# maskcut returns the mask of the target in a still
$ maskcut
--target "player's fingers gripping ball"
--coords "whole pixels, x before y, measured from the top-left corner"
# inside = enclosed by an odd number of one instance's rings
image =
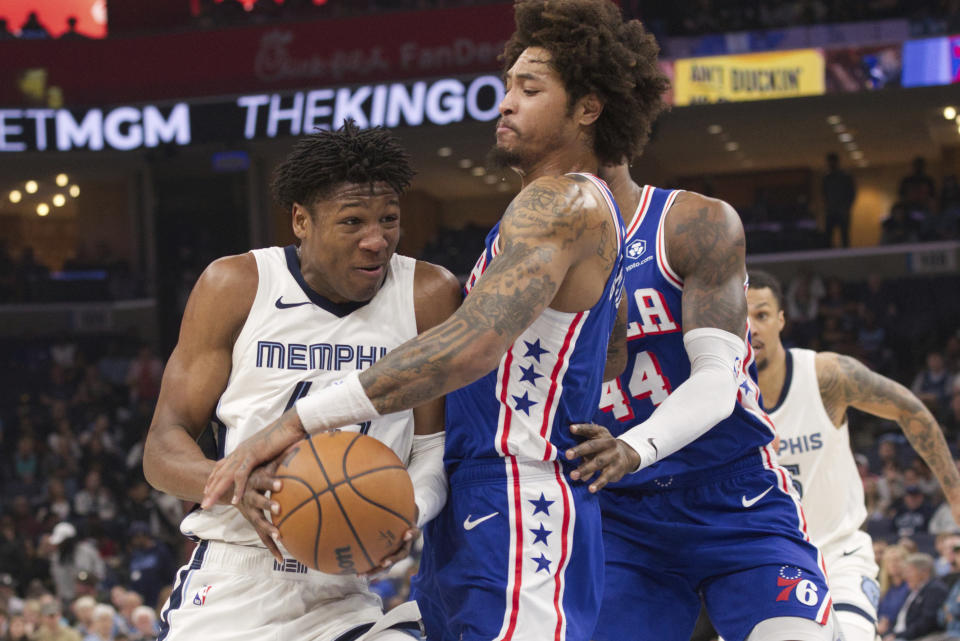
[[[337,574],[364,573],[380,565],[380,561],[403,546],[403,534],[415,524],[415,506],[412,482],[402,462],[388,446],[371,437],[351,432],[325,432],[297,443],[284,454],[275,476],[283,481],[282,489],[271,497],[281,508],[272,519],[279,529],[283,545],[303,564],[326,573]]]

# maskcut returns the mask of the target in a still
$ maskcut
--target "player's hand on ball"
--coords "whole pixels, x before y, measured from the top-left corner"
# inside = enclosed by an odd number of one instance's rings
[[[217,462],[206,483],[201,508],[208,509],[215,504],[220,496],[233,486],[234,494],[231,503],[237,506],[244,495],[250,475],[260,464],[275,458],[283,452],[291,445],[307,436],[296,410],[292,408],[284,413],[276,422],[241,443],[225,458]]]
[[[417,526],[413,526],[405,532],[402,538],[403,543],[397,551],[383,559],[378,566],[361,575],[369,577],[373,575],[387,570],[392,566],[410,555],[414,543],[421,534],[421,530]]]
[[[589,491],[595,493],[608,484],[619,480],[626,474],[635,470],[640,465],[640,455],[626,443],[613,437],[605,427],[594,424],[573,424],[571,428],[572,433],[587,439],[582,443],[566,451],[566,457],[569,461],[580,457],[584,460],[571,474],[571,479],[588,481],[597,473],[597,477],[589,486]]]
[[[280,505],[266,497],[266,492],[279,492],[282,488],[282,481],[274,477],[280,461],[276,459],[255,469],[250,477],[242,499],[236,504],[237,508],[252,525],[263,543],[278,561],[283,562],[283,557],[276,542],[280,539],[280,531],[266,517],[264,513],[278,514]]]

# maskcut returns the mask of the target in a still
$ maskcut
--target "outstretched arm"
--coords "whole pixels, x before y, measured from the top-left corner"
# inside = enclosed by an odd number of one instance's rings
[[[854,358],[825,351],[816,355],[816,367],[821,397],[831,419],[837,426],[842,422],[849,406],[871,414],[897,422],[915,450],[924,460],[937,478],[950,505],[955,520],[960,524],[960,477],[942,432],[935,418],[919,398],[904,386],[869,369]]]
[[[304,398],[270,427],[257,434],[218,464],[207,483],[203,506],[211,505],[233,483],[237,493],[242,492],[249,472],[261,462],[274,457],[309,431],[319,431],[414,407],[466,385],[493,370],[508,347],[554,299],[570,267],[590,255],[596,255],[602,240],[613,237],[604,225],[613,226],[608,216],[601,217],[592,187],[588,192],[580,181],[565,177],[552,177],[535,180],[516,197],[503,217],[500,234],[500,252],[457,312],[446,321],[398,347],[353,380]]]

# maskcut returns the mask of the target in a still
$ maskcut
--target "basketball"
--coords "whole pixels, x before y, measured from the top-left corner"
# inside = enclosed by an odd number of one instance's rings
[[[400,549],[404,532],[414,525],[415,513],[413,486],[405,467],[393,451],[377,439],[357,433],[336,431],[322,433],[294,444],[284,456],[275,474],[283,483],[282,490],[271,495],[281,509],[272,519],[280,531],[283,545],[302,563],[311,568],[330,574],[346,574],[366,572],[378,566],[382,559]]]

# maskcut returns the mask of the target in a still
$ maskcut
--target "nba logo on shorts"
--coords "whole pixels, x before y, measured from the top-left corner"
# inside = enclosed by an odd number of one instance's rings
[[[633,242],[627,247],[626,254],[631,259],[636,259],[644,254],[646,247],[646,239],[638,239]]]
[[[193,605],[201,606],[205,604],[206,597],[208,593],[212,587],[212,585],[206,585],[196,593],[193,600]]]

